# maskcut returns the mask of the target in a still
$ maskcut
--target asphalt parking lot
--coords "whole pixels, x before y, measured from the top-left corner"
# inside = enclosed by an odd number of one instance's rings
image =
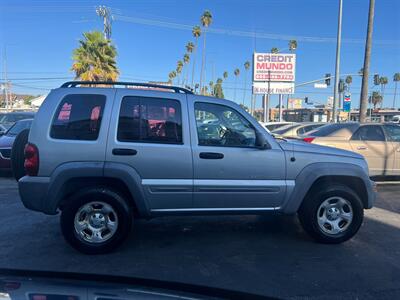
[[[113,254],[94,256],[80,254],[68,246],[61,235],[58,216],[48,216],[25,209],[19,199],[16,182],[12,179],[1,177],[0,182],[0,268],[9,268],[113,274],[192,283],[244,291],[271,296],[287,298],[340,299],[344,298],[375,299],[400,299],[400,184],[379,186],[379,198],[374,209],[367,211],[364,224],[354,239],[341,245],[323,245],[314,243],[302,230],[296,217],[241,216],[173,217],[137,221],[132,234],[126,243]]]

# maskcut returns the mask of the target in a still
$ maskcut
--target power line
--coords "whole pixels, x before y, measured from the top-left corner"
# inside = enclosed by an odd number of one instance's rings
[[[305,36],[289,35],[275,34],[263,32],[248,31],[229,29],[216,28],[210,27],[207,32],[218,34],[253,38],[257,38],[288,41],[289,40],[294,40],[306,42],[320,42],[336,43],[336,38],[325,37]],[[115,20],[144,25],[175,29],[191,31],[194,25],[163,21],[159,20],[127,16],[118,13],[113,15]],[[400,42],[396,40],[375,40],[374,44],[393,46],[400,46]],[[342,43],[350,43],[361,44],[365,42],[363,39],[351,39],[342,39]]]

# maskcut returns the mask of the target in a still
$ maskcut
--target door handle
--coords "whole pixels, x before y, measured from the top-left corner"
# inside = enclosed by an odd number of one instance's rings
[[[220,153],[208,152],[201,152],[199,155],[200,158],[203,159],[222,159],[224,158],[224,154]]]
[[[114,148],[112,151],[113,156],[114,155],[125,156],[132,156],[137,154],[137,150],[131,149]]]
[[[359,146],[358,145],[357,150],[364,150],[369,149],[365,146]]]

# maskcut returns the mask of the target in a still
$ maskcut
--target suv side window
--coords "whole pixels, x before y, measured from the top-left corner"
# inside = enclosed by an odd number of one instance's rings
[[[256,133],[252,125],[240,114],[235,110],[227,106],[216,104],[197,102],[195,104],[195,110],[196,124],[198,136],[198,144],[201,146],[214,146],[237,147],[255,147]]]
[[[102,95],[84,94],[75,94],[73,95],[69,95],[64,98],[57,109],[51,126],[50,137],[55,139],[78,140],[97,140],[99,134],[102,116],[106,100],[106,96]]]
[[[122,99],[120,111],[117,135],[117,140],[124,142],[146,142],[155,143],[178,144],[182,144],[182,124],[181,107],[179,101],[168,99],[145,97],[127,96]]]
[[[385,125],[385,129],[390,140],[391,140],[395,142],[400,142],[400,126],[398,125]]]
[[[363,126],[358,129],[353,135],[351,139],[353,140],[372,141],[385,141],[385,136],[381,127],[382,126],[374,125],[366,125],[368,126]]]

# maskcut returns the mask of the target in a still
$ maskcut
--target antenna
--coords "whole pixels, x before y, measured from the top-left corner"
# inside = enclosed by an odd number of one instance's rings
[[[103,28],[103,30],[105,39],[111,39],[112,25],[113,17],[110,8],[105,6],[99,6],[97,7],[96,8],[96,14],[103,19],[104,30]]]

